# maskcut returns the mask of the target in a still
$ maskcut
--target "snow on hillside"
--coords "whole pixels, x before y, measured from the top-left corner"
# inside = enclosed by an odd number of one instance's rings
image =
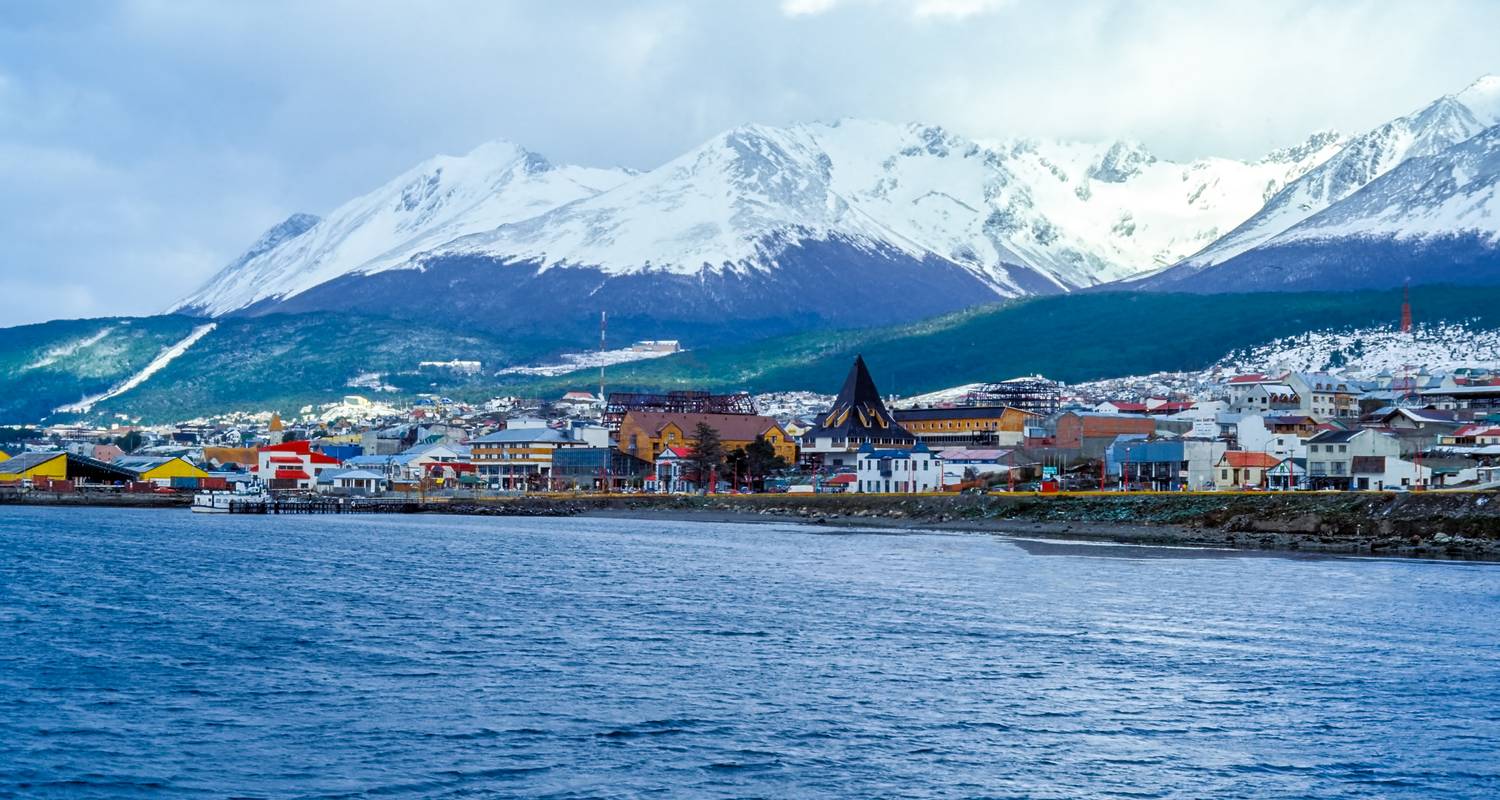
[[[540,376],[556,376],[583,369],[587,369],[658,358],[674,354],[674,352],[627,348],[621,349],[562,354],[556,363],[537,365],[508,367],[497,371],[497,375],[512,374]]]
[[[61,359],[67,358],[104,340],[114,329],[109,325],[90,336],[48,349],[39,359],[22,367],[21,372],[51,366]]]
[[[377,270],[406,263],[412,255],[453,239],[511,221],[533,217],[547,210],[617,185],[629,175],[626,171],[552,165],[543,158],[507,141],[485,143],[464,156],[439,156],[418,165],[385,185],[345,204],[321,220],[265,249],[261,242],[172,309],[221,314],[271,298],[287,297],[351,272]]]
[[[54,409],[58,413],[87,413],[98,403],[123,394],[139,386],[184,353],[201,339],[217,327],[217,323],[207,323],[196,327],[181,340],[166,348],[141,370],[120,382],[105,392],[87,397],[75,403],[65,405]]]
[[[1288,185],[1250,219],[1174,269],[1174,274],[1204,269],[1262,245],[1283,232],[1355,193],[1409,159],[1434,156],[1500,122],[1500,76],[1485,76],[1457,94],[1445,96],[1417,111],[1393,120],[1351,140],[1339,152]]]
[[[554,165],[508,142],[489,143],[462,157],[436,157],[323,218],[299,217],[284,222],[176,309],[219,315],[269,299],[289,297],[343,275],[417,268],[433,256],[461,254],[559,267],[598,267],[606,274],[734,272],[775,271],[782,250],[810,240],[838,240],[858,248],[952,262],[975,275],[1002,297],[1038,292],[1036,273],[1056,291],[1098,285],[1179,259],[1252,214],[1270,193],[1319,163],[1337,149],[1338,137],[1325,133],[1254,163],[1212,158],[1181,165],[1156,158],[1136,144],[1011,141],[983,144],[931,126],[847,120],[780,128],[752,125],[729,131],[660,167],[640,174]]]
[[[1272,239],[1272,244],[1355,236],[1385,236],[1405,238],[1472,233],[1493,244],[1500,239],[1500,124],[1435,156],[1411,159],[1343,201]]]
[[[1338,371],[1355,378],[1373,377],[1382,372],[1398,375],[1411,368],[1424,368],[1433,372],[1450,372],[1455,369],[1473,367],[1493,368],[1500,364],[1500,330],[1476,330],[1462,324],[1419,325],[1409,334],[1388,327],[1359,329],[1345,332],[1318,331],[1287,338],[1229,354],[1215,364],[1215,369],[1231,372]]]
[[[1136,145],[1020,142],[986,145],[931,126],[846,120],[781,128],[750,126],[730,131],[678,159],[593,198],[456,242],[447,252],[499,254],[548,266],[597,265],[614,274],[662,270],[690,275],[703,270],[774,268],[778,246],[788,241],[839,237],[871,247],[892,247],[919,258],[931,254],[968,268],[1007,297],[1026,292],[1007,272],[1007,263],[1034,267],[1063,289],[1095,285],[1168,263],[1194,251],[1260,208],[1268,194],[1337,151],[1338,137],[1326,134],[1255,164],[1212,158],[1184,165],[1158,160]]]

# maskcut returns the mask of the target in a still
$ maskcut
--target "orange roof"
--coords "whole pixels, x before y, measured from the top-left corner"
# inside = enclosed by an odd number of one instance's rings
[[[1226,451],[1221,459],[1221,463],[1234,468],[1271,468],[1280,463],[1280,459],[1265,453],[1249,451]]]

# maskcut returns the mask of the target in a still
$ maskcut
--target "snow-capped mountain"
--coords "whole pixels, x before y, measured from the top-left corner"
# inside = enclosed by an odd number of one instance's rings
[[[1410,159],[1345,199],[1234,258],[1195,273],[1182,284],[1188,290],[1229,291],[1362,288],[1395,285],[1407,280],[1415,283],[1500,284],[1500,124],[1434,155]]]
[[[173,310],[219,315],[277,298],[288,297],[353,271],[372,271],[407,262],[413,255],[465,235],[514,220],[529,218],[555,207],[618,185],[631,175],[625,170],[558,166],[510,142],[496,141],[482,145],[464,156],[439,156],[417,165],[377,190],[348,202],[323,219],[299,214],[280,224],[195,293],[179,303]]]
[[[1344,148],[1273,196],[1260,211],[1219,240],[1169,269],[1132,280],[1141,288],[1193,288],[1217,290],[1218,282],[1232,272],[1218,269],[1198,280],[1195,275],[1261,247],[1272,246],[1282,233],[1355,195],[1380,177],[1412,159],[1440,157],[1452,147],[1500,123],[1500,76],[1485,76],[1457,94],[1444,96],[1418,111],[1392,120],[1350,141]]]
[[[666,294],[720,317],[736,315],[735,302],[798,304],[814,318],[838,324],[859,324],[858,311],[808,306],[803,300],[841,282],[858,282],[869,314],[914,316],[962,308],[997,299],[1093,286],[1178,260],[1254,212],[1269,195],[1335,153],[1340,140],[1327,133],[1253,163],[1211,158],[1181,165],[1157,158],[1138,144],[1011,141],[980,143],[931,126],[848,120],[786,127],[749,126],[731,130],[654,170],[642,173],[554,166],[517,146],[497,141],[462,158],[434,158],[295,235],[251,249],[177,309],[214,315],[250,310],[340,308],[352,303],[369,311],[419,298],[463,284],[462,307],[505,320],[550,306],[543,297],[573,286],[617,314],[645,311],[646,283],[673,284]],[[632,300],[613,298],[627,284]]]

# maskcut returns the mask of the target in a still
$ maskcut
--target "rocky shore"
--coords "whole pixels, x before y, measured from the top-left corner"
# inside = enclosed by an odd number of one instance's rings
[[[1180,494],[1045,496],[1025,495],[897,496],[850,495],[640,496],[563,498],[535,496],[488,502],[454,502],[431,510],[448,513],[520,516],[563,516],[578,515],[733,522],[798,522],[847,527],[968,531],[1088,541],[1259,550],[1500,560],[1500,496],[1493,493],[1431,493]]]

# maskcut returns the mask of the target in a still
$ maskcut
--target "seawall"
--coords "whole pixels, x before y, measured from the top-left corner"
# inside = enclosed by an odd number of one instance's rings
[[[838,526],[980,531],[1026,536],[1151,544],[1469,559],[1500,560],[1500,496],[1495,493],[1432,492],[1428,493],[1169,494],[985,495],[884,495],[556,496],[535,496],[485,501],[454,501],[428,509],[448,513],[557,516],[576,515],[727,521],[796,521]]]

